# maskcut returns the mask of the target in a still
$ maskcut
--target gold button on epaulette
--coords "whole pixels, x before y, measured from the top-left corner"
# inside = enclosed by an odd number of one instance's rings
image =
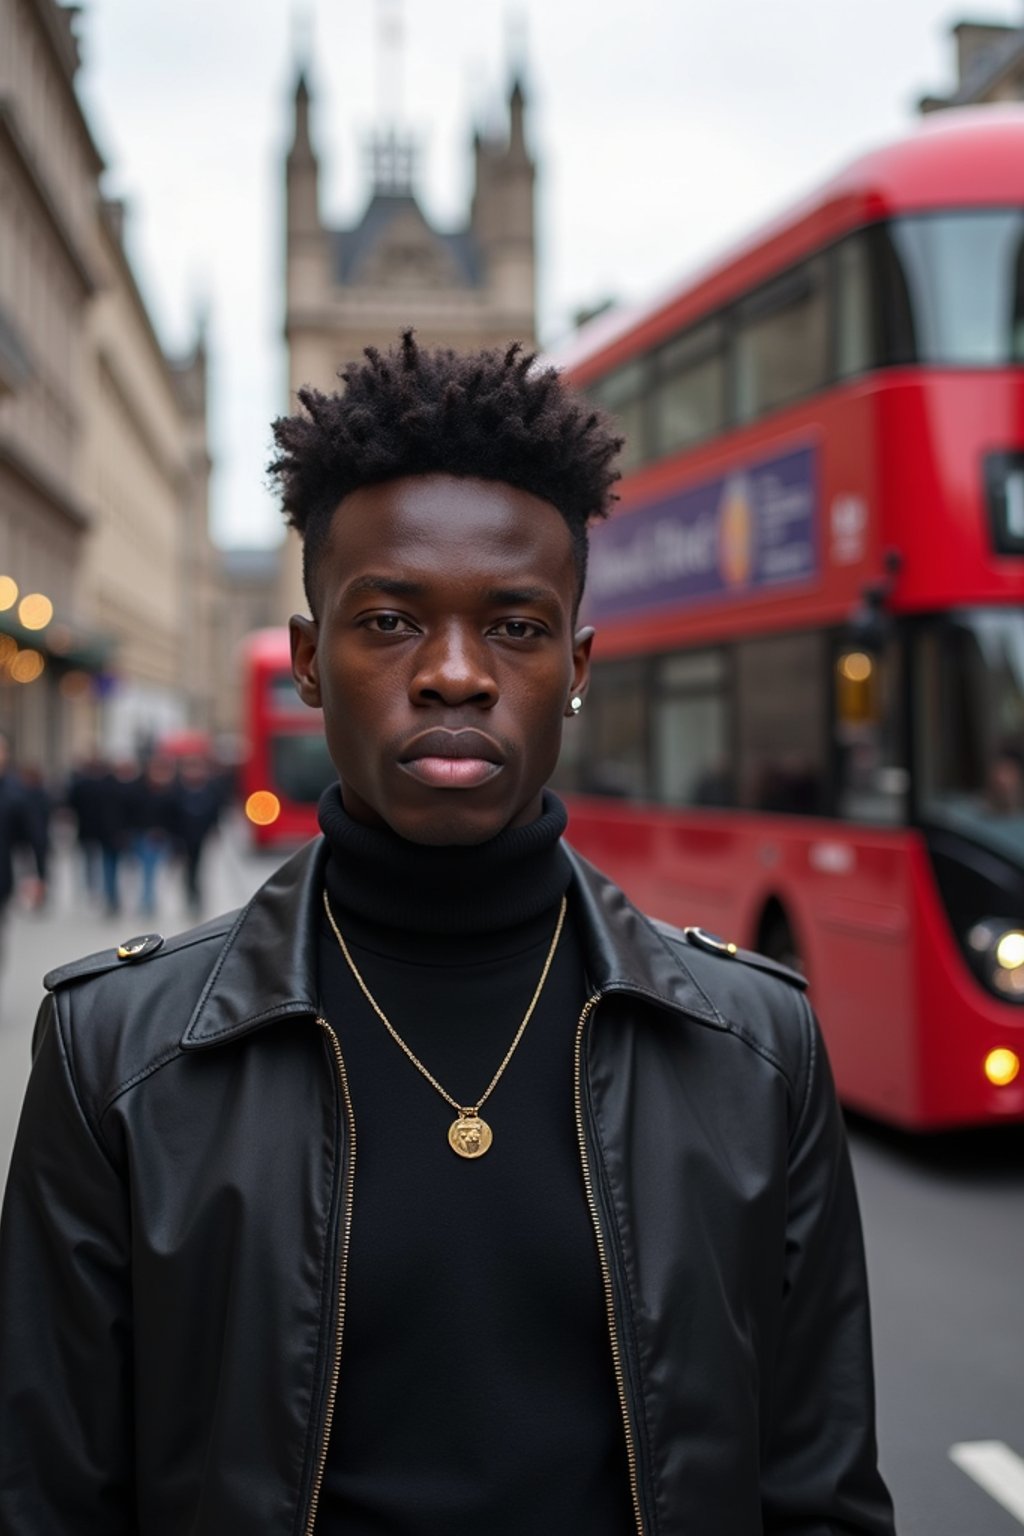
[[[162,935],[154,933],[137,936],[127,939],[118,946],[116,953],[118,961],[135,961],[149,956],[157,951],[162,945],[164,941]]]
[[[684,929],[685,936],[690,943],[697,947],[709,952],[732,957],[737,954],[738,947],[735,943],[726,940],[700,927],[689,926]]]

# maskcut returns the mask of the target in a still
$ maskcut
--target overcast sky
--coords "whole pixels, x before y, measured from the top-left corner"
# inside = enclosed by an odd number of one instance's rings
[[[286,370],[282,339],[283,157],[289,138],[298,38],[307,38],[324,217],[330,224],[357,217],[367,195],[362,143],[384,113],[397,107],[424,145],[420,193],[427,214],[451,226],[465,218],[471,122],[493,123],[507,96],[509,54],[525,55],[530,139],[539,161],[540,329],[545,344],[556,342],[578,308],[608,296],[639,299],[702,263],[863,150],[913,127],[918,96],[952,88],[955,69],[951,25],[965,15],[1024,24],[1023,0],[806,0],[627,0],[515,0],[327,0],[88,0],[79,25],[85,58],[80,90],[107,169],[106,191],[129,201],[129,252],[165,346],[186,347],[201,303],[210,307],[215,532],[226,543],[265,543],[277,538],[278,515],[263,485],[270,419],[285,406]],[[403,66],[381,78],[378,16],[402,5]]]

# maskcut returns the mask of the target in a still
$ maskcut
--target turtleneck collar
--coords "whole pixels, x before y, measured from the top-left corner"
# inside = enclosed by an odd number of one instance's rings
[[[490,841],[473,846],[428,846],[410,842],[385,827],[369,827],[353,820],[343,807],[339,785],[334,784],[321,797],[317,815],[329,849],[326,880],[332,907],[340,907],[363,924],[413,935],[461,936],[495,934],[529,925],[552,910],[568,888],[572,869],[560,841],[568,820],[564,805],[550,792],[544,791],[541,817],[522,827],[507,828]]]

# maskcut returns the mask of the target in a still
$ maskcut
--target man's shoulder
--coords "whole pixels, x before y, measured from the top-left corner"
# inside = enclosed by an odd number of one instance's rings
[[[43,981],[53,1003],[41,1011],[40,1029],[52,1024],[59,1031],[72,1073],[82,1097],[98,1108],[123,1084],[142,1080],[149,1071],[181,1053],[181,1040],[197,1002],[237,921],[238,913],[227,913],[170,938],[153,932],[130,935],[118,945],[51,969]]]
[[[808,987],[805,975],[757,951],[742,948],[730,940],[699,926],[678,927],[648,915],[648,920],[658,933],[672,945],[691,964],[695,953],[712,956],[719,961],[734,961],[786,983],[802,992]],[[706,974],[712,974],[715,968],[711,966]]]
[[[597,962],[594,979],[600,983],[602,970],[611,989],[639,994],[701,1027],[732,1035],[776,1066],[793,1084],[803,1076],[814,1051],[814,1018],[803,996],[806,980],[790,968],[698,926],[676,927],[638,909],[618,883],[569,847],[585,922]]]
[[[215,954],[230,932],[238,917],[237,910],[216,917],[181,933],[168,938],[158,932],[147,931],[129,936],[113,947],[91,953],[53,968],[43,976],[43,985],[50,993],[73,987],[104,976],[132,976],[138,983],[143,967],[155,986],[168,984],[172,979],[163,965],[150,973],[148,963],[158,959],[164,963],[172,961],[176,978],[186,967],[204,964],[204,951]]]
[[[813,1016],[803,997],[808,984],[804,975],[769,957],[743,947],[703,927],[694,925],[680,928],[649,916],[647,921],[693,979],[714,1010],[722,1027],[776,1066],[792,1083],[804,1076],[812,1046]]]

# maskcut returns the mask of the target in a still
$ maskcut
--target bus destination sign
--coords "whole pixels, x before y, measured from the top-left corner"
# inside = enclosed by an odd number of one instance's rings
[[[592,531],[586,606],[590,621],[621,617],[697,600],[744,596],[762,589],[808,581],[819,573],[817,449],[807,446],[776,457],[750,463],[726,475],[692,485],[666,499],[620,515]]]

